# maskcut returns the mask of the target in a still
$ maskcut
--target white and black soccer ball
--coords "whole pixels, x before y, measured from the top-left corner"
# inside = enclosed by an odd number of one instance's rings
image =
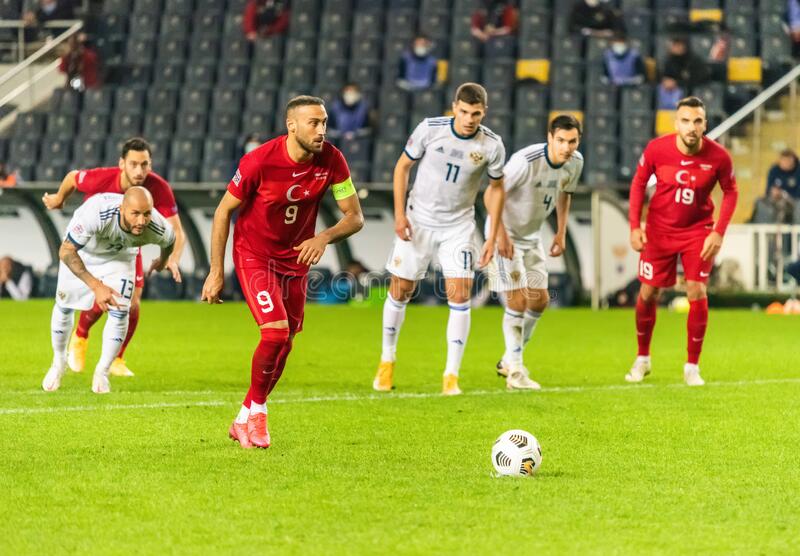
[[[532,434],[523,430],[509,430],[500,435],[492,447],[492,464],[499,475],[508,476],[530,476],[535,474],[540,468],[542,461],[542,451],[538,441]]]

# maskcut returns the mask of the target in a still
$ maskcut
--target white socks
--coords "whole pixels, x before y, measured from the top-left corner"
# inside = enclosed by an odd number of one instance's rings
[[[74,317],[74,310],[70,309],[64,308],[55,303],[52,313],[51,320],[51,342],[53,350],[53,359],[52,366],[61,369],[65,368],[67,361],[67,346],[73,325]]]
[[[506,349],[503,358],[503,362],[510,367],[519,366],[523,365],[523,338],[524,314],[510,309],[506,308],[504,313],[503,322],[503,331]]]
[[[381,361],[394,362],[396,358],[396,350],[400,330],[404,320],[406,308],[408,301],[397,301],[391,295],[387,295],[383,310],[382,345],[382,350]]]
[[[522,333],[522,344],[524,348],[530,340],[534,332],[536,325],[543,313],[529,310],[526,310],[524,314]]]
[[[118,354],[126,336],[128,328],[128,311],[126,307],[125,309],[109,309],[106,323],[103,330],[103,335],[101,356],[95,369],[96,374],[108,375],[108,371],[111,365]]]
[[[236,424],[246,424],[250,413],[250,409],[243,405],[242,405],[235,419]]]
[[[254,414],[259,413],[268,414],[266,403],[262,404],[259,404],[251,400],[250,413]],[[241,416],[241,410],[240,413]]]
[[[450,310],[447,328],[447,358],[445,374],[452,374],[458,376],[463,355],[469,333],[471,316],[470,315],[470,301],[461,304],[449,303]]]

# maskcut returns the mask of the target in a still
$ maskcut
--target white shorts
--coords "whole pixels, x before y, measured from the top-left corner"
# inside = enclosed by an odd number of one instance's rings
[[[541,240],[532,246],[528,245],[522,246],[515,243],[513,259],[502,258],[497,251],[488,266],[489,288],[495,292],[506,292],[525,288],[536,289],[546,289],[548,285],[548,274],[546,266],[546,256]]]
[[[86,265],[88,271],[103,283],[121,294],[117,299],[121,307],[128,307],[133,294],[135,274],[135,260],[127,261],[118,261],[114,260],[97,265]],[[68,268],[62,261],[59,266],[56,302],[60,307],[83,311],[88,310],[93,306],[95,299],[93,291]]]
[[[474,278],[474,271],[478,256],[475,239],[476,227],[474,220],[445,229],[432,229],[418,225],[411,221],[412,237],[411,241],[404,241],[395,236],[393,249],[386,264],[386,269],[392,274],[402,279],[418,281],[426,276],[428,267],[434,254],[445,278]]]

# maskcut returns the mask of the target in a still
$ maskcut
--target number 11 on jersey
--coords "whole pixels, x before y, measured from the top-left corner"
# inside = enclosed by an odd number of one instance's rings
[[[455,164],[450,163],[446,163],[447,165],[447,171],[446,180],[447,182],[451,181],[456,184],[458,176],[460,170],[460,166]],[[450,179],[452,174],[452,180]]]

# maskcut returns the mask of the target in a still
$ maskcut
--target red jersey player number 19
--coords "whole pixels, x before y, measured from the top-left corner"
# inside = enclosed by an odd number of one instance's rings
[[[327,119],[323,101],[315,97],[301,96],[291,100],[286,107],[288,134],[269,141],[243,157],[215,213],[211,241],[211,268],[203,288],[202,299],[211,304],[218,303],[224,280],[224,256],[232,212],[239,211],[234,230],[233,254],[235,269],[248,305],[260,329],[261,339],[252,358],[250,387],[238,415],[228,434],[243,447],[268,447],[271,441],[267,426],[266,400],[282,373],[292,346],[292,337],[302,329],[308,267],[319,262],[328,244],[346,238],[363,227],[363,216],[345,159],[333,145],[324,141]],[[329,189],[344,215],[337,224],[315,235],[315,227],[320,203]]]
[[[682,262],[690,307],[687,324],[687,362],[684,367],[684,381],[691,386],[703,386],[698,364],[708,320],[707,282],[712,270],[714,258],[720,249],[726,229],[735,210],[738,194],[730,155],[722,146],[704,136],[706,125],[705,107],[699,98],[689,97],[680,101],[676,113],[676,133],[657,138],[650,142],[643,153],[631,185],[629,216],[632,248],[640,253],[638,275],[641,285],[636,307],[638,354],[633,366],[625,377],[628,382],[639,382],[650,373],[650,344],[656,318],[656,307],[661,289],[675,285],[678,257]],[[647,183],[655,175],[656,185],[648,210],[646,226],[642,229],[641,216]],[[718,220],[714,222],[714,204],[710,195],[718,182],[722,190],[723,199]]]

